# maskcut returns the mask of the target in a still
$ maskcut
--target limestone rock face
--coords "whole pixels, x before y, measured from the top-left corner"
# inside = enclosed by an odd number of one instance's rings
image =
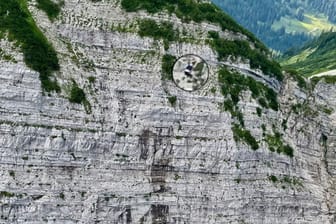
[[[1,47],[14,55],[17,63],[0,60],[0,223],[203,223],[270,223],[274,224],[293,223],[336,223],[336,150],[336,86],[321,82],[311,91],[300,89],[292,78],[285,79],[278,90],[279,112],[264,108],[260,117],[256,114],[257,103],[246,90],[241,97],[239,106],[244,116],[245,126],[259,142],[259,150],[253,151],[245,142],[236,142],[233,136],[231,114],[221,109],[223,99],[217,79],[217,72],[220,66],[216,54],[205,41],[208,30],[221,30],[217,26],[204,23],[184,23],[173,15],[138,13],[125,13],[120,6],[120,1],[106,0],[94,2],[87,0],[66,0],[60,17],[51,24],[46,15],[35,7],[35,1],[31,1],[29,8],[38,25],[55,47],[60,60],[61,70],[55,76],[62,87],[62,93],[43,93],[37,72],[31,70],[24,64],[22,55],[15,50],[8,41],[1,41]],[[162,79],[161,65],[164,53],[178,57],[187,54],[198,54],[209,63],[210,76],[206,86],[195,92],[186,92],[176,87],[173,82]],[[171,43],[168,50],[164,49],[162,41],[141,37],[131,30],[127,32],[116,31],[114,27],[129,27],[140,18],[151,18],[158,21],[172,21],[176,27],[188,29],[199,41],[184,43]],[[262,126],[268,134],[277,129],[281,134],[284,141],[294,149],[294,158],[271,151],[264,139]],[[91,106],[91,114],[82,105],[70,103],[68,99],[68,86],[73,78],[84,91]],[[221,31],[221,35],[229,39],[245,39],[244,35]],[[246,68],[246,62],[237,60],[228,62],[238,68]],[[175,106],[169,102],[169,96],[176,96]],[[96,77],[94,82],[89,82],[89,77]],[[292,109],[297,105],[301,105],[297,111]],[[237,69],[242,73],[247,70]]]

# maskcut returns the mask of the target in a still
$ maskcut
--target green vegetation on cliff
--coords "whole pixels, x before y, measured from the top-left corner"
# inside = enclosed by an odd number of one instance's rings
[[[238,57],[240,56],[244,58],[249,59],[250,64],[252,68],[259,68],[266,74],[270,76],[275,76],[280,82],[283,78],[280,65],[276,62],[268,58],[264,53],[256,49],[252,49],[250,45],[247,41],[239,40],[230,41],[219,37],[219,33],[211,31],[209,33],[209,37],[212,38],[211,45],[217,52],[220,60],[231,55]]]
[[[65,4],[64,3],[62,0],[59,4],[57,4],[50,0],[37,0],[37,7],[45,12],[48,16],[50,20],[52,20],[56,18],[59,14],[61,10],[61,5]]]
[[[78,86],[76,82],[73,81],[70,93],[69,101],[73,103],[77,103],[79,104],[85,101],[86,101],[86,97],[84,91]]]
[[[21,49],[24,56],[24,60],[28,67],[40,73],[40,79],[42,84],[42,88],[46,91],[60,91],[60,88],[56,81],[51,77],[52,73],[59,70],[59,65],[56,51],[36,25],[32,17],[27,8],[27,4],[25,0],[11,0],[9,1],[0,1],[0,32],[4,33],[8,33],[8,39],[15,42]]]
[[[241,33],[247,36],[256,46],[258,48],[266,52],[268,51],[266,47],[258,40],[254,36],[254,35],[236,23],[231,17],[226,14],[219,8],[212,4],[208,3],[200,3],[193,0],[121,0],[121,4],[122,8],[129,12],[133,12],[141,10],[145,10],[150,13],[156,13],[165,10],[170,13],[174,13],[178,17],[185,21],[203,22],[204,21],[220,25],[223,30],[230,30],[234,32]]]
[[[259,145],[255,138],[252,135],[250,131],[245,129],[244,119],[243,114],[240,109],[239,104],[240,98],[243,91],[250,91],[252,98],[256,100],[263,108],[269,108],[273,110],[278,110],[279,105],[277,99],[277,94],[273,90],[261,83],[256,81],[252,78],[238,73],[239,72],[229,71],[224,67],[219,70],[218,76],[218,80],[221,86],[221,93],[225,98],[222,107],[224,110],[229,112],[234,120],[232,129],[234,136],[235,141],[242,141],[249,145],[253,150],[257,150],[259,147]],[[258,108],[257,109],[259,118],[262,114],[262,108]]]
[[[162,79],[165,80],[173,80],[172,73],[172,69],[177,58],[174,56],[167,54],[163,56],[162,61]]]
[[[313,77],[311,80],[312,86],[315,87],[315,86],[319,81],[323,80],[325,83],[330,84],[336,84],[336,76],[316,76],[318,77]]]
[[[157,40],[158,39],[162,39],[164,42],[164,46],[166,50],[169,48],[169,42],[174,41],[178,41],[179,39],[179,32],[176,28],[175,30],[174,27],[172,23],[168,22],[157,23],[155,20],[149,19],[139,20],[139,29],[138,34],[142,37],[146,36],[147,37],[151,37]]]
[[[279,153],[280,154],[282,153],[290,157],[292,157],[294,156],[294,152],[293,148],[288,145],[284,145],[281,135],[279,132],[275,132],[275,134],[273,135],[267,134],[265,140],[267,143],[269,147],[270,151]]]
[[[252,94],[252,98],[254,98],[261,106],[265,108],[269,108],[277,111],[279,106],[277,99],[277,94],[273,90],[261,83],[257,81],[250,77],[247,77],[236,72],[231,72],[224,68],[222,68],[219,72],[218,76],[219,82],[222,86],[221,90],[223,95],[228,97],[228,100],[232,101],[232,107],[227,107],[228,111],[234,111],[237,106],[241,92],[245,90],[250,90]]]
[[[233,133],[235,141],[237,142],[242,141],[249,145],[253,150],[257,150],[259,147],[259,145],[255,138],[251,135],[251,132],[240,127],[239,125],[235,124],[232,128]]]
[[[88,100],[87,100],[85,92],[82,90],[74,80],[72,80],[72,84],[70,88],[70,92],[69,101],[73,103],[82,104],[84,107],[87,113],[91,113],[91,106]]]
[[[175,30],[172,23],[168,22],[157,23],[153,20],[149,19],[144,19],[139,22],[139,35],[143,37],[144,36],[153,37],[151,38],[158,39],[163,39],[169,41],[179,40],[178,39],[178,30]]]
[[[241,33],[248,37],[250,39],[245,41],[239,40],[231,41],[220,38],[218,33],[214,32],[209,32],[209,37],[212,39],[210,43],[214,50],[216,50],[221,60],[230,55],[237,56],[241,56],[249,60],[252,68],[258,68],[268,75],[275,76],[280,82],[283,78],[279,64],[268,57],[268,49],[248,31],[243,28],[239,25],[231,18],[216,6],[209,3],[202,3],[191,0],[170,0],[166,1],[156,0],[122,0],[121,3],[122,8],[129,12],[134,12],[140,10],[144,10],[150,13],[156,13],[164,10],[169,13],[173,13],[186,22],[190,21],[199,22],[207,22],[217,24],[224,30],[230,30],[234,32]],[[164,40],[166,50],[170,41],[179,41],[179,30],[175,28],[172,23],[166,22],[158,23],[150,19],[146,19],[139,22],[139,32],[140,36],[147,36],[156,39],[160,39]]]

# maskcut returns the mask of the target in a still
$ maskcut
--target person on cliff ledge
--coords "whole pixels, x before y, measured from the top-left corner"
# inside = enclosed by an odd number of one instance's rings
[[[192,74],[191,73],[193,69],[193,65],[189,64],[187,64],[189,65],[185,68],[184,73],[187,77],[191,78],[192,76]]]

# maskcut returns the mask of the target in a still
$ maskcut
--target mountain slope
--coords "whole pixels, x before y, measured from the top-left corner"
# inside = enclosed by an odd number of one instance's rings
[[[48,78],[59,86],[59,91],[44,88],[39,71],[27,61],[31,55],[22,48],[40,49],[38,45],[25,45],[6,27],[1,26],[0,91],[0,223],[84,223],[261,223],[334,223],[336,211],[335,197],[336,167],[336,156],[334,148],[336,141],[336,87],[323,79],[311,89],[304,79],[281,72],[280,66],[270,59],[268,51],[256,38],[215,7],[201,1],[71,0],[61,1],[39,0],[14,0],[17,4],[15,9],[0,10],[0,18],[5,22],[13,12],[21,14],[26,8],[24,20],[36,24],[37,37],[47,41],[50,52],[56,52],[59,67],[48,72]],[[199,55],[207,63],[208,76],[203,87],[193,91],[185,91],[179,87],[172,73],[176,59],[191,55]],[[53,5],[55,10],[49,11],[44,5]]]
[[[220,6],[225,11],[234,17],[237,21],[250,30],[259,38],[270,47],[277,50],[284,51],[292,47],[299,46],[306,41],[310,39],[310,36],[315,36],[320,34],[322,30],[330,30],[333,26],[335,29],[336,19],[336,12],[335,1],[331,0],[324,0],[320,1],[310,0],[306,1],[290,0],[251,0],[237,0],[213,0],[213,2]]]
[[[307,76],[309,76],[320,73],[336,69],[336,32],[326,32],[328,33],[323,33],[320,37],[308,43],[301,48],[296,50],[294,49],[290,51],[286,52],[282,60],[282,65],[290,69],[294,69]]]

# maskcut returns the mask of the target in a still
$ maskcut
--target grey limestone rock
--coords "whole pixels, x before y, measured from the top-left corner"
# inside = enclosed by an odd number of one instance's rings
[[[138,36],[136,32],[119,32],[111,29],[112,24],[124,26],[136,22],[138,18],[152,18],[156,20],[172,20],[177,28],[185,24],[176,17],[164,14],[150,15],[144,12],[126,13],[121,9],[117,0],[106,0],[95,2],[87,0],[66,0],[60,17],[51,24],[46,15],[35,7],[35,1],[31,1],[29,9],[37,23],[54,46],[59,55],[61,70],[55,76],[63,87],[60,94],[42,92],[37,72],[31,70],[24,63],[21,54],[14,51],[10,46],[10,42],[2,41],[0,46],[15,55],[17,63],[0,60],[0,223],[57,223],[61,224],[88,223],[268,223],[276,224],[293,223],[336,224],[336,184],[336,89],[334,85],[319,83],[312,92],[299,89],[295,81],[290,78],[276,84],[280,103],[279,111],[264,109],[260,118],[256,113],[257,104],[248,90],[243,93],[239,105],[244,117],[246,127],[259,142],[259,149],[254,151],[245,143],[234,141],[231,114],[220,109],[218,105],[224,101],[217,80],[217,72],[221,64],[205,40],[208,30],[221,30],[217,26],[204,23],[192,25],[192,34],[200,40],[192,43],[171,43],[167,52],[160,41]],[[186,92],[176,87],[172,81],[163,81],[161,75],[161,58],[166,53],[178,56],[191,53],[200,55],[209,63],[210,75],[208,83],[200,90],[193,92]],[[280,132],[285,142],[295,149],[293,158],[270,151],[263,135],[262,125],[270,134],[274,128]],[[92,112],[88,114],[83,105],[70,103],[66,87],[73,78],[86,93]],[[250,69],[246,62],[227,60],[241,72]],[[220,34],[229,39],[247,39],[242,35],[227,31]],[[168,100],[168,96],[176,96],[176,103],[173,107]],[[299,111],[293,113],[293,105],[303,105]],[[87,81],[90,76],[96,77],[93,83]],[[277,177],[277,181],[271,181],[271,176]],[[218,89],[212,94],[210,88]]]

